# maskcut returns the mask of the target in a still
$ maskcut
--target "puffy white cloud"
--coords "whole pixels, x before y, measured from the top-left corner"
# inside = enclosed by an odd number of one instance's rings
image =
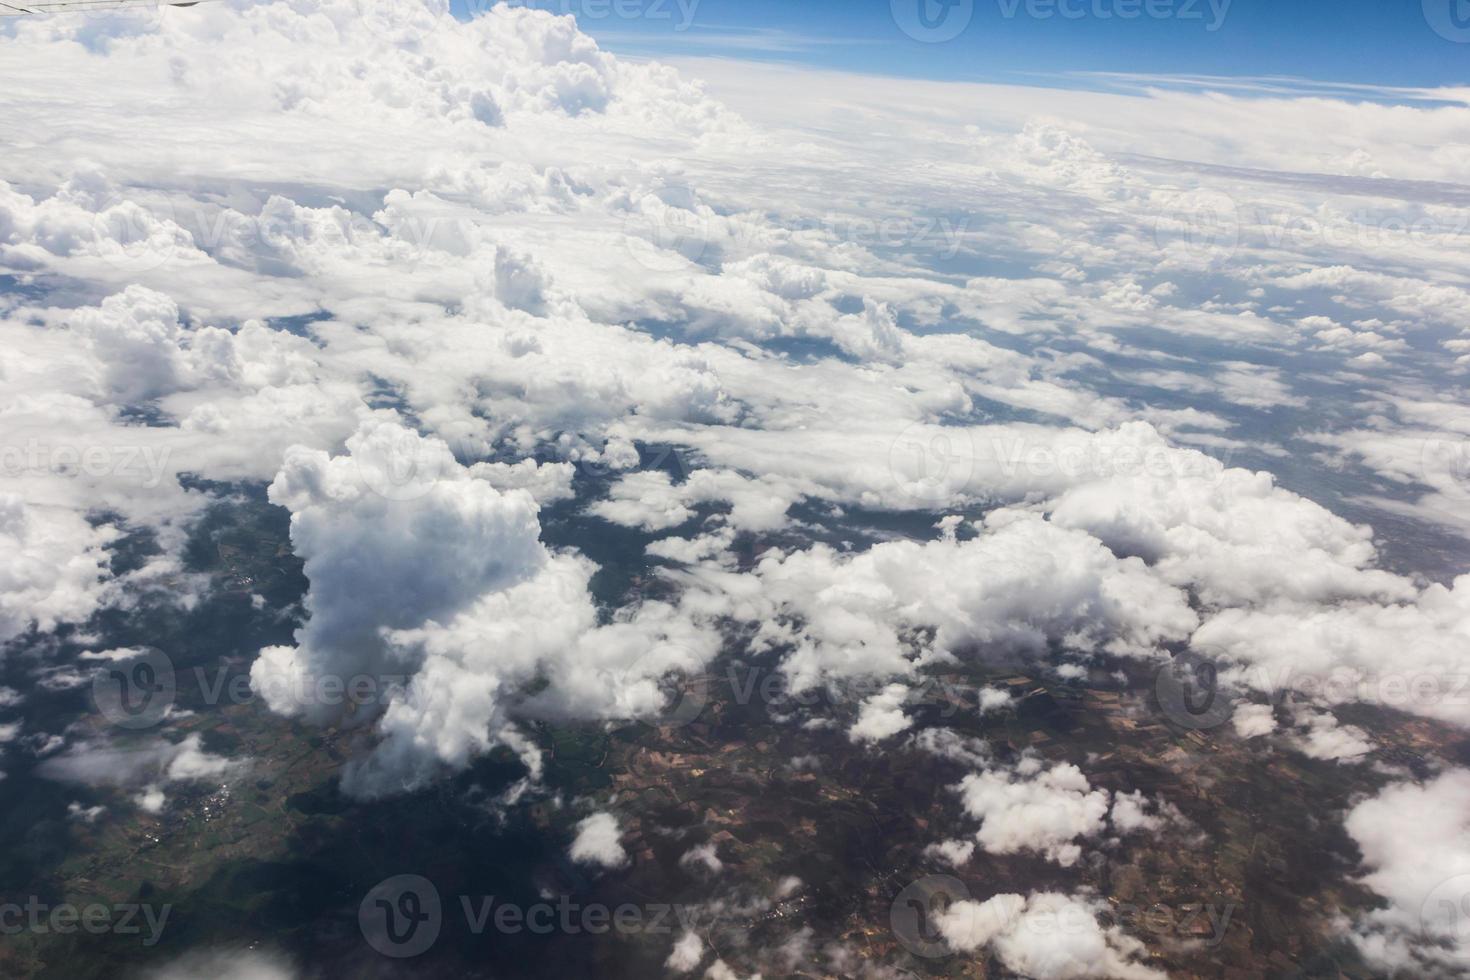
[[[502,492],[519,489],[527,490],[540,506],[572,498],[575,494],[572,485],[575,472],[574,464],[562,462],[542,463],[528,459],[514,464],[500,463],[477,463],[469,468],[472,475],[489,483]]]
[[[693,868],[697,867],[713,873],[719,873],[724,867],[723,863],[718,856],[716,847],[713,843],[696,846],[685,852],[680,858],[680,867]]]
[[[1156,832],[1163,828],[1167,821],[1162,813],[1150,813],[1150,802],[1139,790],[1131,793],[1114,793],[1112,808],[1109,815],[1111,823],[1119,832],[1124,834],[1140,831]]]
[[[866,699],[860,707],[859,716],[849,730],[849,736],[855,742],[875,743],[880,742],[912,727],[913,721],[903,710],[910,690],[902,684],[890,684],[881,692]]]
[[[600,812],[585,818],[578,824],[576,837],[570,847],[569,854],[572,860],[581,863],[593,864],[608,868],[618,868],[628,863],[629,858],[621,842],[621,831],[616,817],[610,813]]]
[[[1291,740],[1291,744],[1310,758],[1332,760],[1356,760],[1373,750],[1373,745],[1361,728],[1350,725],[1341,725],[1332,714],[1307,711],[1298,720],[1298,724],[1306,729],[1305,733]]]
[[[1464,927],[1464,899],[1470,892],[1470,772],[1455,768],[1425,783],[1397,783],[1355,806],[1346,817],[1346,828],[1360,848],[1367,872],[1362,881],[1388,902],[1388,907],[1367,912],[1352,924],[1352,937],[1367,959],[1380,969],[1431,977],[1462,976],[1470,954]]]
[[[785,526],[787,510],[803,493],[790,481],[772,478],[750,478],[730,470],[697,469],[677,484],[668,473],[658,470],[647,470],[623,476],[613,485],[607,499],[596,502],[589,508],[590,512],[611,522],[656,531],[677,527],[695,517],[694,507],[701,504],[729,503],[729,513],[719,518],[735,530],[768,531]]]
[[[551,558],[540,544],[536,502],[523,490],[501,494],[487,483],[471,479],[442,442],[427,439],[390,421],[369,422],[347,441],[348,455],[333,457],[319,450],[292,450],[270,490],[271,501],[292,511],[292,543],[313,586],[306,599],[309,622],[298,633],[296,650],[267,650],[252,672],[253,681],[276,711],[314,715],[321,721],[330,710],[323,705],[292,704],[271,681],[270,673],[351,677],[360,674],[387,674],[395,664],[384,631],[417,627],[431,620],[447,621],[483,595],[532,579]]]
[[[106,548],[118,535],[108,524],[93,526],[80,514],[62,507],[28,504],[14,493],[0,493],[0,643],[33,628],[47,632],[61,622],[82,622],[102,603],[109,562]]]
[[[73,328],[88,339],[106,373],[102,381],[108,395],[125,405],[157,397],[175,390],[182,372],[178,307],[169,297],[142,287],[130,286],[123,292],[105,299],[100,307],[78,309],[72,320]]]
[[[68,803],[67,812],[68,819],[88,824],[94,824],[106,811],[106,807],[100,805],[85,807],[79,802]]]
[[[1237,734],[1248,739],[1270,734],[1275,731],[1277,727],[1272,706],[1268,704],[1241,703],[1236,707],[1231,720]]]
[[[1352,526],[1315,503],[1277,487],[1267,473],[1228,468],[1206,456],[1170,450],[1144,425],[1131,425],[1099,437],[1104,455],[1119,470],[1064,491],[1057,499],[1052,518],[1060,524],[1087,529],[1117,551],[1147,558],[1170,583],[1192,586],[1211,604],[1250,604],[1285,598],[1322,602],[1340,597],[1405,598],[1414,594],[1409,581],[1368,567],[1376,557],[1370,528]]]
[[[1389,603],[1348,602],[1328,607],[1288,603],[1269,609],[1225,609],[1208,619],[1193,637],[1196,648],[1227,657],[1238,666],[1227,675],[1274,696],[1296,690],[1308,699],[1361,701],[1436,718],[1461,726],[1468,723],[1457,697],[1458,679],[1470,673],[1470,577],[1461,577],[1450,589],[1436,583],[1421,590],[1411,602]]]
[[[824,546],[762,559],[756,570],[761,590],[756,610],[767,636],[797,645],[782,663],[798,690],[831,676],[904,675],[936,651],[960,654],[979,645],[1039,654],[1055,641],[1083,653],[1107,651],[1125,655],[1154,656],[1163,643],[1187,637],[1198,622],[1183,593],[1157,579],[1139,558],[1119,559],[1088,534],[1061,527],[1037,514],[1004,509],[976,524],[980,535],[963,542],[952,537],[926,542],[890,541],[849,557]],[[932,651],[914,651],[908,635],[921,626],[935,629]],[[791,617],[790,626],[777,626],[775,616]]]
[[[939,859],[955,867],[960,867],[968,863],[973,856],[976,845],[974,841],[949,840],[926,846],[925,854]]]
[[[937,918],[936,925],[947,943],[957,951],[970,952],[991,947],[1010,971],[1039,980],[1080,980],[1084,978],[1115,978],[1119,980],[1162,980],[1166,974],[1139,961],[1145,954],[1144,945],[1115,926],[1102,926],[1097,919],[1106,907],[1094,899],[1044,892],[1027,897],[1002,893],[982,902],[956,901]]]
[[[518,710],[583,717],[629,717],[656,712],[665,700],[657,679],[670,672],[695,670],[714,653],[718,640],[673,606],[651,602],[602,627],[586,588],[594,567],[574,554],[553,554],[540,542],[536,503],[524,489],[500,492],[457,462],[444,444],[387,420],[369,420],[347,443],[348,455],[293,449],[270,491],[272,501],[292,510],[291,539],[312,585],[305,601],[309,618],[294,646],[263,649],[251,672],[252,684],[274,710],[320,723],[350,718],[346,699],[321,693],[351,691],[358,680],[383,711],[376,725],[382,739],[368,758],[353,762],[343,779],[345,788],[368,797],[420,787],[440,767],[459,768],[495,744],[509,745],[539,774],[539,752],[516,730],[511,709],[526,699],[521,689],[539,675],[551,685]]]
[[[1013,769],[996,768],[968,775],[957,786],[967,815],[982,821],[975,840],[990,854],[1011,854],[1023,851],[1035,851],[1064,866],[1074,865],[1082,855],[1078,840],[1096,837],[1103,831],[1110,808],[1110,796],[1106,790],[1094,790],[1078,768],[1067,763],[1047,767],[1039,760],[1030,756]]]
[[[691,931],[684,933],[676,942],[665,964],[671,970],[677,973],[686,973],[695,969],[703,958],[704,944],[698,933]]]

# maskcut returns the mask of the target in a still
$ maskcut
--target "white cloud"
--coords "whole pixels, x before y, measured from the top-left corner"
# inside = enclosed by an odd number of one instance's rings
[[[949,840],[926,846],[925,854],[941,860],[954,867],[960,867],[968,863],[973,856],[976,845],[974,841]]]
[[[118,535],[109,525],[92,526],[79,514],[60,507],[28,504],[16,494],[0,493],[0,643],[32,628],[47,632],[63,622],[82,622],[101,604],[109,560],[105,549]]]
[[[470,474],[484,480],[502,492],[518,489],[527,490],[541,507],[574,497],[572,486],[575,469],[573,463],[541,463],[527,459],[514,464],[500,463],[477,463],[470,467]]]
[[[704,955],[704,944],[697,932],[690,931],[683,934],[675,944],[665,964],[669,969],[677,973],[687,973],[696,968]]]
[[[881,692],[866,699],[860,707],[859,716],[849,730],[849,735],[853,742],[875,743],[880,742],[912,727],[913,721],[903,710],[910,690],[902,684],[890,684]]]
[[[1009,970],[1039,980],[1080,980],[1084,978],[1116,978],[1120,980],[1162,980],[1167,974],[1138,962],[1145,953],[1144,945],[1115,926],[1104,927],[1096,920],[1106,906],[1095,900],[1047,892],[1024,897],[1013,894],[999,894],[983,902],[963,901],[953,903],[937,920],[937,926],[948,944],[957,951],[973,952],[990,946]]]
[[[343,784],[350,792],[373,796],[416,788],[433,778],[438,767],[462,768],[477,754],[501,743],[518,751],[533,775],[539,775],[539,752],[517,731],[512,714],[524,687],[538,675],[552,684],[518,711],[578,717],[633,717],[658,711],[665,699],[656,681],[670,671],[694,671],[714,653],[718,640],[675,607],[650,602],[601,627],[587,589],[593,566],[572,554],[553,554],[540,542],[536,503],[525,490],[498,491],[456,462],[445,445],[390,422],[369,422],[348,441],[348,456],[293,450],[271,489],[272,500],[293,510],[292,539],[312,586],[305,603],[310,617],[295,646],[264,649],[252,669],[252,684],[274,710],[322,723],[346,716],[343,699],[314,696],[326,682],[347,689],[365,677],[383,711],[377,727],[383,737],[370,756],[349,765]]]
[[[1165,815],[1157,812],[1151,813],[1150,801],[1139,790],[1131,793],[1118,792],[1114,795],[1110,818],[1112,825],[1121,833],[1125,834],[1140,831],[1156,832],[1162,829],[1167,822]]]
[[[616,817],[612,813],[600,812],[583,819],[578,825],[576,837],[570,847],[569,854],[572,860],[581,863],[594,864],[606,868],[617,868],[626,865],[630,859],[621,843],[621,831]]]
[[[719,873],[725,866],[718,856],[716,845],[709,843],[696,846],[685,852],[680,858],[679,862],[681,867],[690,868],[701,868],[711,873]]]
[[[981,847],[991,854],[1011,854],[1023,851],[1035,851],[1064,866],[1074,866],[1081,856],[1080,841],[1099,836],[1104,829],[1110,802],[1107,790],[1094,790],[1080,770],[1068,763],[1047,767],[1037,759],[1027,758],[1014,769],[995,769],[967,775],[958,787],[966,814],[983,822],[975,836]]]
[[[1246,739],[1267,735],[1275,731],[1277,727],[1272,706],[1268,704],[1241,703],[1236,708],[1232,716],[1232,722],[1237,734]]]
[[[1456,768],[1426,783],[1399,783],[1354,807],[1346,817],[1346,828],[1362,852],[1367,873],[1363,883],[1388,901],[1388,907],[1364,913],[1352,926],[1352,937],[1367,959],[1379,969],[1429,977],[1461,976],[1470,953],[1463,928],[1463,903],[1470,882],[1470,772]]]
[[[1297,718],[1298,725],[1306,729],[1305,733],[1290,740],[1296,748],[1311,758],[1331,760],[1356,760],[1373,750],[1373,745],[1364,732],[1356,726],[1340,724],[1334,716],[1328,713],[1306,711]]]
[[[763,635],[797,647],[782,663],[798,691],[829,677],[903,676],[937,651],[960,653],[979,644],[1038,654],[1055,640],[1081,652],[1109,651],[1123,655],[1156,656],[1161,643],[1187,636],[1197,622],[1182,593],[1156,579],[1138,559],[1118,559],[1093,538],[1025,512],[996,511],[979,524],[980,535],[964,542],[949,538],[923,543],[904,541],[884,543],[849,557],[820,545],[806,551],[763,558],[756,569],[761,592],[747,614],[761,621]],[[914,649],[906,638],[914,627],[934,627],[933,650]],[[884,707],[876,702],[870,710],[876,725]],[[780,616],[791,617],[791,625],[780,625]]]

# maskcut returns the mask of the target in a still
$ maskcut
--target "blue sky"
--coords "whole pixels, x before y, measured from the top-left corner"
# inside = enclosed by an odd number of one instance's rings
[[[788,62],[898,76],[989,81],[1036,81],[1085,72],[1295,77],[1386,86],[1427,87],[1470,83],[1470,0],[895,0],[532,0],[528,5],[577,14],[581,28],[618,53],[675,56],[717,55]],[[940,32],[966,25],[954,39],[925,44],[900,30],[893,7],[913,9],[926,3],[929,22]],[[454,0],[460,6],[491,0]]]

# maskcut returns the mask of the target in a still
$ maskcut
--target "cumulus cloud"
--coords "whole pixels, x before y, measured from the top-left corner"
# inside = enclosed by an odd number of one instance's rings
[[[1236,707],[1231,719],[1236,732],[1243,738],[1253,738],[1272,733],[1277,727],[1272,706],[1268,704],[1258,704],[1242,703]]]
[[[682,855],[679,862],[682,868],[701,868],[711,873],[718,873],[725,867],[717,853],[717,847],[713,844],[704,844],[691,848]]]
[[[1399,783],[1358,804],[1346,815],[1346,828],[1361,850],[1365,869],[1364,883],[1388,902],[1388,907],[1367,912],[1351,925],[1351,936],[1365,956],[1379,969],[1436,977],[1461,976],[1470,953],[1463,927],[1463,905],[1470,881],[1470,772],[1455,768],[1425,783]]]
[[[982,644],[1023,653],[1039,653],[1056,641],[1082,653],[1107,651],[1124,655],[1157,656],[1163,642],[1185,638],[1198,622],[1183,593],[1160,581],[1136,558],[1120,559],[1087,534],[1060,527],[1036,514],[1002,509],[976,525],[979,535],[967,541],[945,538],[926,543],[907,541],[884,543],[850,557],[823,546],[762,560],[756,570],[761,589],[763,632],[797,648],[782,661],[796,688],[802,689],[831,676],[904,675],[936,651],[959,654]],[[934,629],[933,648],[916,650],[906,637],[918,626]],[[877,725],[881,703],[868,709]]]
[[[401,666],[389,648],[386,631],[418,627],[431,620],[448,620],[484,595],[533,578],[550,558],[540,543],[535,501],[523,490],[501,494],[487,483],[471,479],[444,445],[390,422],[368,423],[347,441],[348,455],[333,457],[324,452],[303,449],[291,452],[270,491],[272,502],[292,510],[292,543],[313,586],[306,600],[309,621],[297,635],[297,647],[264,650],[252,671],[252,681],[274,710],[328,720],[336,706],[289,698],[305,684],[277,683],[279,678],[386,676]]]
[[[966,814],[983,822],[974,836],[982,848],[993,854],[1011,854],[1023,851],[1037,852],[1063,866],[1072,866],[1081,858],[1082,848],[1078,841],[1096,837],[1103,832],[1110,807],[1109,792],[1092,788],[1084,774],[1074,765],[1062,764],[1049,767],[1034,757],[1027,757],[1013,769],[998,768],[968,775],[957,786]]]
[[[954,902],[937,918],[937,928],[951,948],[965,953],[991,947],[1010,971],[1040,980],[1080,980],[1084,978],[1118,978],[1122,980],[1163,980],[1165,972],[1144,965],[1145,946],[1115,926],[1102,926],[1097,919],[1107,906],[1094,899],[1044,892],[1031,895],[1001,894],[981,902],[967,901]]]
[[[976,845],[974,841],[949,840],[926,846],[925,854],[938,859],[954,867],[960,867],[968,863],[973,856]]]
[[[1149,812],[1152,807],[1151,802],[1139,790],[1128,793],[1119,792],[1114,795],[1110,818],[1111,823],[1119,832],[1124,834],[1140,831],[1157,832],[1165,826],[1167,819],[1162,812]]]
[[[489,483],[502,492],[519,489],[526,490],[541,507],[574,497],[572,486],[575,469],[574,464],[562,462],[539,463],[535,460],[524,460],[514,464],[502,463],[477,463],[469,468],[472,475]]]
[[[569,849],[569,854],[573,861],[596,865],[606,868],[617,868],[626,865],[630,859],[621,843],[621,831],[616,817],[612,813],[600,812],[583,819],[577,826],[577,834]]]
[[[102,604],[110,560],[105,548],[118,536],[114,527],[90,525],[82,515],[61,507],[28,504],[16,494],[0,493],[0,643],[32,628],[47,632],[63,622],[81,622]]]
[[[884,691],[865,700],[860,707],[858,718],[849,730],[849,736],[855,742],[877,743],[912,727],[913,721],[903,710],[910,690],[902,684],[887,685]]]
[[[1372,751],[1373,745],[1363,730],[1353,725],[1341,725],[1331,713],[1305,711],[1298,716],[1297,723],[1305,731],[1291,740],[1291,744],[1310,758],[1342,761],[1358,759]]]
[[[1210,617],[1192,638],[1196,647],[1226,657],[1239,667],[1230,677],[1273,695],[1295,691],[1307,698],[1346,698],[1436,718],[1461,726],[1467,722],[1454,694],[1455,680],[1470,671],[1470,578],[1461,577],[1450,587],[1433,583],[1402,601],[1389,603],[1352,601],[1324,607],[1288,603],[1265,609],[1225,609]]]
[[[686,973],[695,969],[703,958],[704,944],[699,935],[691,931],[683,934],[676,942],[665,964],[671,970],[677,973]]]
[[[673,605],[649,602],[602,626],[587,588],[595,567],[575,554],[554,554],[541,543],[536,501],[524,488],[501,492],[457,462],[444,443],[385,420],[369,420],[348,442],[346,456],[302,449],[291,452],[270,491],[272,501],[292,510],[291,539],[312,585],[305,601],[309,619],[296,635],[297,646],[265,648],[251,669],[252,684],[273,710],[321,723],[349,718],[350,704],[326,691],[365,690],[382,711],[376,726],[382,738],[370,756],[352,763],[343,779],[348,791],[371,796],[417,788],[434,777],[437,767],[456,769],[495,745],[509,745],[538,776],[540,755],[516,728],[513,709],[569,717],[633,717],[658,711],[665,697],[657,681],[669,672],[694,671],[714,653],[718,639]],[[551,685],[528,701],[521,690],[539,676]]]

